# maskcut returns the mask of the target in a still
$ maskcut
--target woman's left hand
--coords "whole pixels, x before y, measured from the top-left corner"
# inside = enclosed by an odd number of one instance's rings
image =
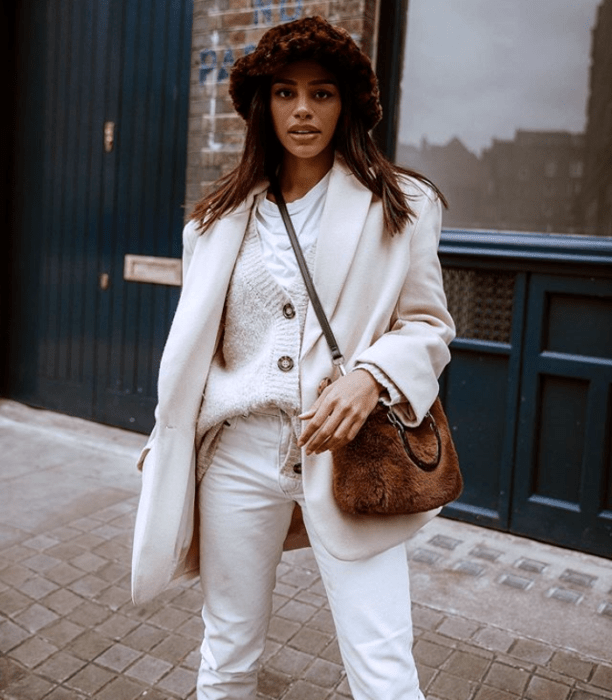
[[[308,421],[298,441],[298,447],[305,447],[307,454],[318,454],[327,450],[339,449],[354,439],[364,422],[376,405],[383,388],[367,370],[355,370],[339,378],[324,389],[309,411],[300,415],[300,419]]]

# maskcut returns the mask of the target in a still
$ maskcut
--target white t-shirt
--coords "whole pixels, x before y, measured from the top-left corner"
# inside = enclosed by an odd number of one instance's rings
[[[288,289],[300,273],[295,255],[278,207],[276,204],[266,199],[266,193],[262,193],[256,205],[256,226],[260,237],[264,262],[278,283]],[[317,240],[321,218],[325,203],[329,180],[331,175],[331,170],[312,188],[301,198],[286,205],[303,252],[306,259],[310,250]]]

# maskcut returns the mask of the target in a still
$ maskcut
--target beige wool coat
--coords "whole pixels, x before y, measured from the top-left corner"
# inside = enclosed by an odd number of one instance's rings
[[[437,249],[440,234],[441,210],[440,202],[424,184],[406,177],[405,188],[416,215],[401,234],[392,236],[383,230],[382,204],[356,179],[340,158],[336,158],[332,171],[316,250],[314,282],[339,344],[344,353],[348,370],[358,361],[371,362],[385,372],[408,401],[402,407],[412,423],[418,425],[438,394],[438,377],[450,358],[448,345],[454,336],[454,324],[447,310]],[[196,423],[212,357],[216,349],[225,297],[255,196],[268,186],[264,181],[244,203],[201,235],[192,221],[184,228],[183,289],[161,361],[155,427],[141,455],[142,487],[135,526],[132,569],[132,592],[135,603],[145,602],[163,591],[172,581],[198,574],[198,544],[194,440]],[[344,515],[336,506],[331,491],[331,455],[327,452],[320,455],[302,455],[304,499],[315,527],[326,548],[339,559],[352,560],[367,557],[404,541],[439,511],[403,516],[369,517]],[[296,366],[300,376],[303,411],[315,401],[319,384],[325,377],[334,377],[329,351],[312,306],[308,308],[300,359]]]

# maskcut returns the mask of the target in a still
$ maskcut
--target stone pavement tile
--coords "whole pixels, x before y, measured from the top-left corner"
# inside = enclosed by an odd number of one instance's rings
[[[272,616],[268,631],[268,637],[282,644],[290,640],[297,632],[301,627],[299,623],[284,619],[276,616]]]
[[[21,592],[33,599],[38,601],[59,588],[57,584],[41,576],[34,576],[19,587]]]
[[[415,643],[413,652],[415,660],[433,668],[439,668],[450,656],[453,650],[451,648],[420,639]]]
[[[332,689],[340,682],[344,674],[344,670],[342,666],[320,659],[316,658],[303,676],[303,679],[321,687]]]
[[[182,591],[172,602],[173,606],[184,610],[191,613],[200,614],[202,608],[203,602],[202,594],[199,588],[194,589],[190,588]]]
[[[283,696],[283,700],[327,700],[329,694],[328,690],[312,684],[306,681],[299,680],[294,683],[288,692]]]
[[[74,690],[61,687],[57,687],[56,689],[52,691],[49,695],[45,696],[45,700],[86,700],[85,696],[80,694],[76,694]]]
[[[471,682],[467,680],[443,671],[441,671],[434,679],[429,688],[429,693],[442,699],[447,700],[470,700],[476,686]]]
[[[491,651],[507,652],[515,641],[515,638],[505,630],[489,627],[484,627],[476,633],[471,641],[475,644]]]
[[[327,632],[331,634],[335,634],[335,627],[331,613],[327,607],[318,611],[308,622],[308,626],[323,632]]]
[[[289,601],[293,599],[283,595],[277,593],[273,593],[272,598],[272,613],[274,614]]]
[[[148,623],[162,629],[169,630],[175,630],[182,626],[184,623],[190,621],[193,617],[192,613],[181,610],[169,606],[161,609],[148,618]]]
[[[304,589],[299,591],[296,595],[294,599],[298,601],[312,605],[318,608],[324,607],[327,603],[327,598],[319,594],[314,592],[309,589]]]
[[[188,655],[192,653],[194,649],[194,645],[193,641],[185,637],[178,635],[165,633],[162,641],[149,651],[152,655],[176,665],[182,662]]]
[[[72,541],[62,541],[47,551],[48,554],[64,562],[67,562],[89,551],[83,546]]]
[[[11,651],[11,658],[16,660],[28,668],[33,668],[45,660],[58,651],[57,647],[38,637],[31,637],[22,644]]]
[[[605,691],[599,691],[595,688],[589,687],[588,691],[582,688],[575,689],[572,694],[570,700],[609,700],[612,696],[611,694]]]
[[[142,653],[126,646],[122,644],[117,643],[107,649],[101,654],[95,658],[96,663],[113,671],[120,673],[142,656]]]
[[[337,693],[344,697],[352,697],[351,691],[348,682],[347,678],[345,677],[336,689],[336,693]]]
[[[94,659],[113,645],[113,641],[92,630],[87,630],[84,634],[72,641],[65,649],[69,651],[80,658],[89,661]]]
[[[55,684],[47,680],[33,674],[28,674],[16,682],[11,684],[9,696],[10,700],[38,700],[47,696],[54,688]]]
[[[42,551],[46,550],[55,545],[59,543],[58,539],[54,537],[43,534],[41,534],[29,539],[22,542],[22,544],[38,551]]]
[[[201,642],[203,635],[203,623],[201,617],[199,616],[192,616],[182,624],[176,628],[175,632],[182,635],[197,641]]]
[[[521,696],[498,689],[485,686],[481,686],[477,691],[474,700],[519,700]]]
[[[134,629],[138,626],[138,622],[118,613],[114,613],[106,620],[98,626],[94,628],[97,632],[111,639],[117,640],[121,640]]]
[[[198,648],[189,653],[186,658],[182,661],[181,665],[186,668],[196,671],[198,670],[200,665],[201,659],[201,655],[199,645]]]
[[[70,560],[70,564],[86,572],[91,573],[96,572],[109,562],[106,559],[88,551],[85,551]]]
[[[598,664],[591,680],[591,684],[597,687],[610,691],[612,691],[612,667],[604,664]]]
[[[88,599],[92,599],[100,595],[102,591],[109,587],[109,583],[93,574],[88,574],[68,585],[68,588],[77,594],[82,596]]]
[[[111,618],[112,612],[103,606],[91,601],[85,601],[77,607],[67,616],[71,621],[84,626],[88,628],[92,628]]]
[[[36,550],[33,550],[22,545],[14,545],[6,549],[2,550],[1,556],[3,561],[6,563],[15,563],[20,562],[36,553]]]
[[[265,643],[264,650],[262,654],[261,663],[264,667],[268,660],[278,652],[283,645],[273,640],[268,636]]]
[[[72,539],[81,533],[78,529],[74,528],[69,525],[63,525],[53,529],[49,532],[49,536],[61,542],[65,542]]]
[[[453,651],[451,655],[444,663],[441,668],[445,671],[467,680],[480,681],[486,672],[490,665],[490,660],[469,652],[461,651]]]
[[[9,659],[5,657],[0,657],[0,692],[4,689],[9,687],[12,684],[25,677],[26,673],[20,666]]]
[[[84,601],[81,598],[67,589],[60,588],[49,595],[40,601],[45,606],[61,616],[66,614],[73,610]]]
[[[28,631],[34,633],[50,624],[58,619],[58,615],[44,606],[36,603],[25,610],[14,616],[14,620]]]
[[[144,688],[141,683],[124,677],[119,677],[112,681],[94,696],[95,700],[133,700],[142,697]],[[149,700],[150,696],[148,692],[145,697]]]
[[[7,591],[0,593],[0,610],[6,615],[13,616],[27,609],[33,601],[12,588]]]
[[[301,603],[295,600],[291,600],[277,611],[277,616],[300,623],[304,623],[311,619],[318,610],[312,605]]]
[[[308,588],[321,578],[318,571],[309,571],[302,568],[290,568],[287,572],[279,577],[280,582],[287,585],[293,586],[297,589]]]
[[[292,680],[291,676],[271,668],[265,667],[258,673],[258,683],[257,687],[258,693],[266,698],[270,698],[276,700],[282,696],[287,690],[291,684]]]
[[[46,572],[46,577],[61,586],[65,586],[74,583],[84,575],[82,570],[76,568],[65,562],[62,562]]]
[[[123,638],[123,643],[133,649],[144,652],[148,652],[159,643],[167,636],[167,632],[158,628],[145,623],[136,628]]]
[[[39,632],[39,636],[51,642],[60,648],[65,646],[74,639],[83,633],[86,629],[81,626],[64,619],[59,619],[58,621],[46,627]]]
[[[332,641],[323,651],[319,656],[324,659],[337,664],[342,664],[342,660],[338,643],[336,638],[334,637]]]
[[[554,652],[549,645],[534,640],[526,639],[518,639],[508,652],[509,655],[525,661],[543,666],[549,662]]]
[[[428,667],[428,666],[418,662],[416,662],[417,669],[420,686],[422,690],[426,690],[429,686],[437,673],[437,669]]]
[[[460,640],[468,640],[472,638],[475,633],[479,630],[480,626],[478,623],[463,618],[455,617],[446,617],[437,628],[437,633],[449,637]]]
[[[31,578],[33,574],[30,569],[19,564],[12,564],[0,570],[0,581],[8,585],[19,589],[27,580]]]
[[[107,607],[115,612],[121,609],[126,603],[131,602],[131,597],[130,592],[117,586],[112,585],[95,598],[96,602]]]
[[[423,606],[418,606],[413,606],[412,615],[413,625],[422,629],[434,631],[444,619],[444,615],[439,612]]]
[[[114,584],[126,575],[127,571],[126,566],[113,561],[105,563],[102,567],[97,570],[97,576],[106,581]]]
[[[91,534],[88,532],[86,533],[82,533],[77,537],[73,541],[74,544],[79,546],[88,551],[93,551],[97,547],[101,546],[107,542],[102,538]]]
[[[62,650],[48,659],[36,669],[36,673],[48,679],[57,683],[62,683],[84,667],[87,662],[63,651]]]
[[[571,690],[570,686],[566,685],[536,676],[531,678],[525,693],[525,698],[532,700],[567,700]]]
[[[22,560],[22,564],[37,573],[48,570],[61,563],[60,560],[47,554],[42,553],[38,553],[26,559]]]
[[[0,623],[0,653],[6,653],[21,643],[31,635],[23,629],[23,628],[9,620]]]
[[[176,695],[180,698],[185,697],[195,689],[196,679],[193,671],[179,668],[172,671],[156,685],[160,688]]]
[[[507,691],[520,696],[524,691],[529,681],[530,674],[524,670],[494,661],[484,679],[484,683],[497,689]]]
[[[293,677],[298,676],[313,662],[314,658],[313,656],[289,647],[282,647],[276,655],[269,660],[267,665],[271,668],[289,675]]]
[[[100,690],[114,678],[114,674],[107,670],[90,663],[63,684],[87,695],[93,695]]]
[[[290,640],[289,645],[294,648],[309,654],[317,655],[324,650],[333,638],[329,633],[325,633],[308,627],[302,627]]]
[[[173,668],[173,665],[161,659],[149,655],[145,655],[129,668],[125,672],[125,674],[140,681],[153,685]]]

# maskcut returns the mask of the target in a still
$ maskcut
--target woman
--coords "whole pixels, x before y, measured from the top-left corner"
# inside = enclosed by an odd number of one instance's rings
[[[378,518],[345,516],[336,506],[331,491],[331,451],[352,440],[379,398],[395,407],[411,425],[420,422],[438,394],[437,378],[449,359],[448,345],[455,331],[446,307],[437,253],[442,195],[426,179],[395,168],[384,159],[368,135],[381,116],[376,81],[370,62],[346,32],[315,16],[269,29],[253,53],[237,61],[230,78],[230,93],[237,111],[248,124],[242,161],[198,206],[184,232],[183,290],[161,363],[156,426],[142,454],[143,484],[134,540],[133,595],[136,602],[148,601],[172,580],[200,574],[203,589],[205,633],[197,690],[199,699],[255,700],[258,661],[264,646],[277,567],[296,505],[302,508],[304,523],[326,588],[354,700],[422,700],[413,658],[408,572],[404,541],[438,512]],[[319,325],[311,307],[268,183],[276,174],[332,328],[344,352],[349,374],[338,378]]]

